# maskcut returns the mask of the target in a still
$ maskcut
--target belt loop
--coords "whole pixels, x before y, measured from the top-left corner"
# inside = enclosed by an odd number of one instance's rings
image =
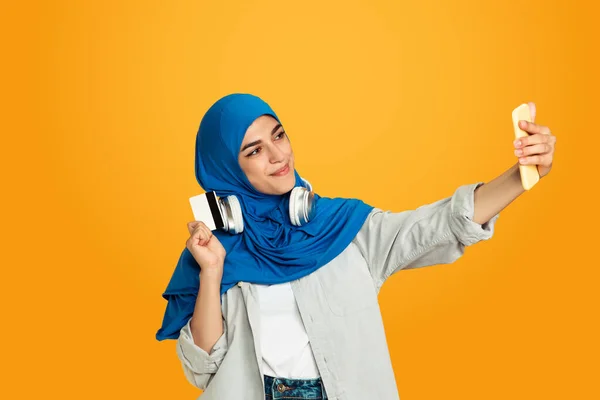
[[[269,394],[273,396],[274,398],[275,394],[274,392],[276,384],[276,379],[275,377],[271,377],[270,382],[271,383],[269,389]]]

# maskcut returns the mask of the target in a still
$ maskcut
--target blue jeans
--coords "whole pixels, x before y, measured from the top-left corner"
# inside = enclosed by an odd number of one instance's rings
[[[297,379],[277,378],[266,375],[264,375],[265,391],[265,400],[282,399],[311,399],[316,400],[327,399],[324,387],[320,378],[310,379]]]

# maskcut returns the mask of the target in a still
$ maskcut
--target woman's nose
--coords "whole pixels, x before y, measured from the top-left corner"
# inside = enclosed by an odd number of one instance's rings
[[[284,160],[285,159],[285,155],[283,151],[277,147],[278,146],[272,145],[269,152],[270,156],[270,162],[273,163],[279,162]]]

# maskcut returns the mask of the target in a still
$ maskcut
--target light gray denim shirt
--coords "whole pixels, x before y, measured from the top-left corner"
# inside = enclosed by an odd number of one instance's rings
[[[349,246],[332,261],[307,276],[291,282],[292,287],[328,398],[332,400],[399,399],[378,301],[378,293],[385,280],[397,271],[431,265],[452,263],[464,254],[465,247],[490,238],[498,215],[482,225],[472,221],[474,210],[474,191],[480,182],[458,187],[452,196],[415,209],[396,213],[374,208]],[[262,366],[259,305],[256,288],[252,283],[241,282],[224,293],[222,299],[223,333],[209,354],[193,343],[189,322],[181,330],[175,346],[188,382],[205,391],[199,396],[204,400],[263,400],[265,396]]]

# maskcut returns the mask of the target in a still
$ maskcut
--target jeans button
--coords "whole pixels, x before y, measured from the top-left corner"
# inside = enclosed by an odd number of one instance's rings
[[[281,393],[283,393],[286,389],[285,385],[281,383],[280,382],[277,386],[277,390]]]

